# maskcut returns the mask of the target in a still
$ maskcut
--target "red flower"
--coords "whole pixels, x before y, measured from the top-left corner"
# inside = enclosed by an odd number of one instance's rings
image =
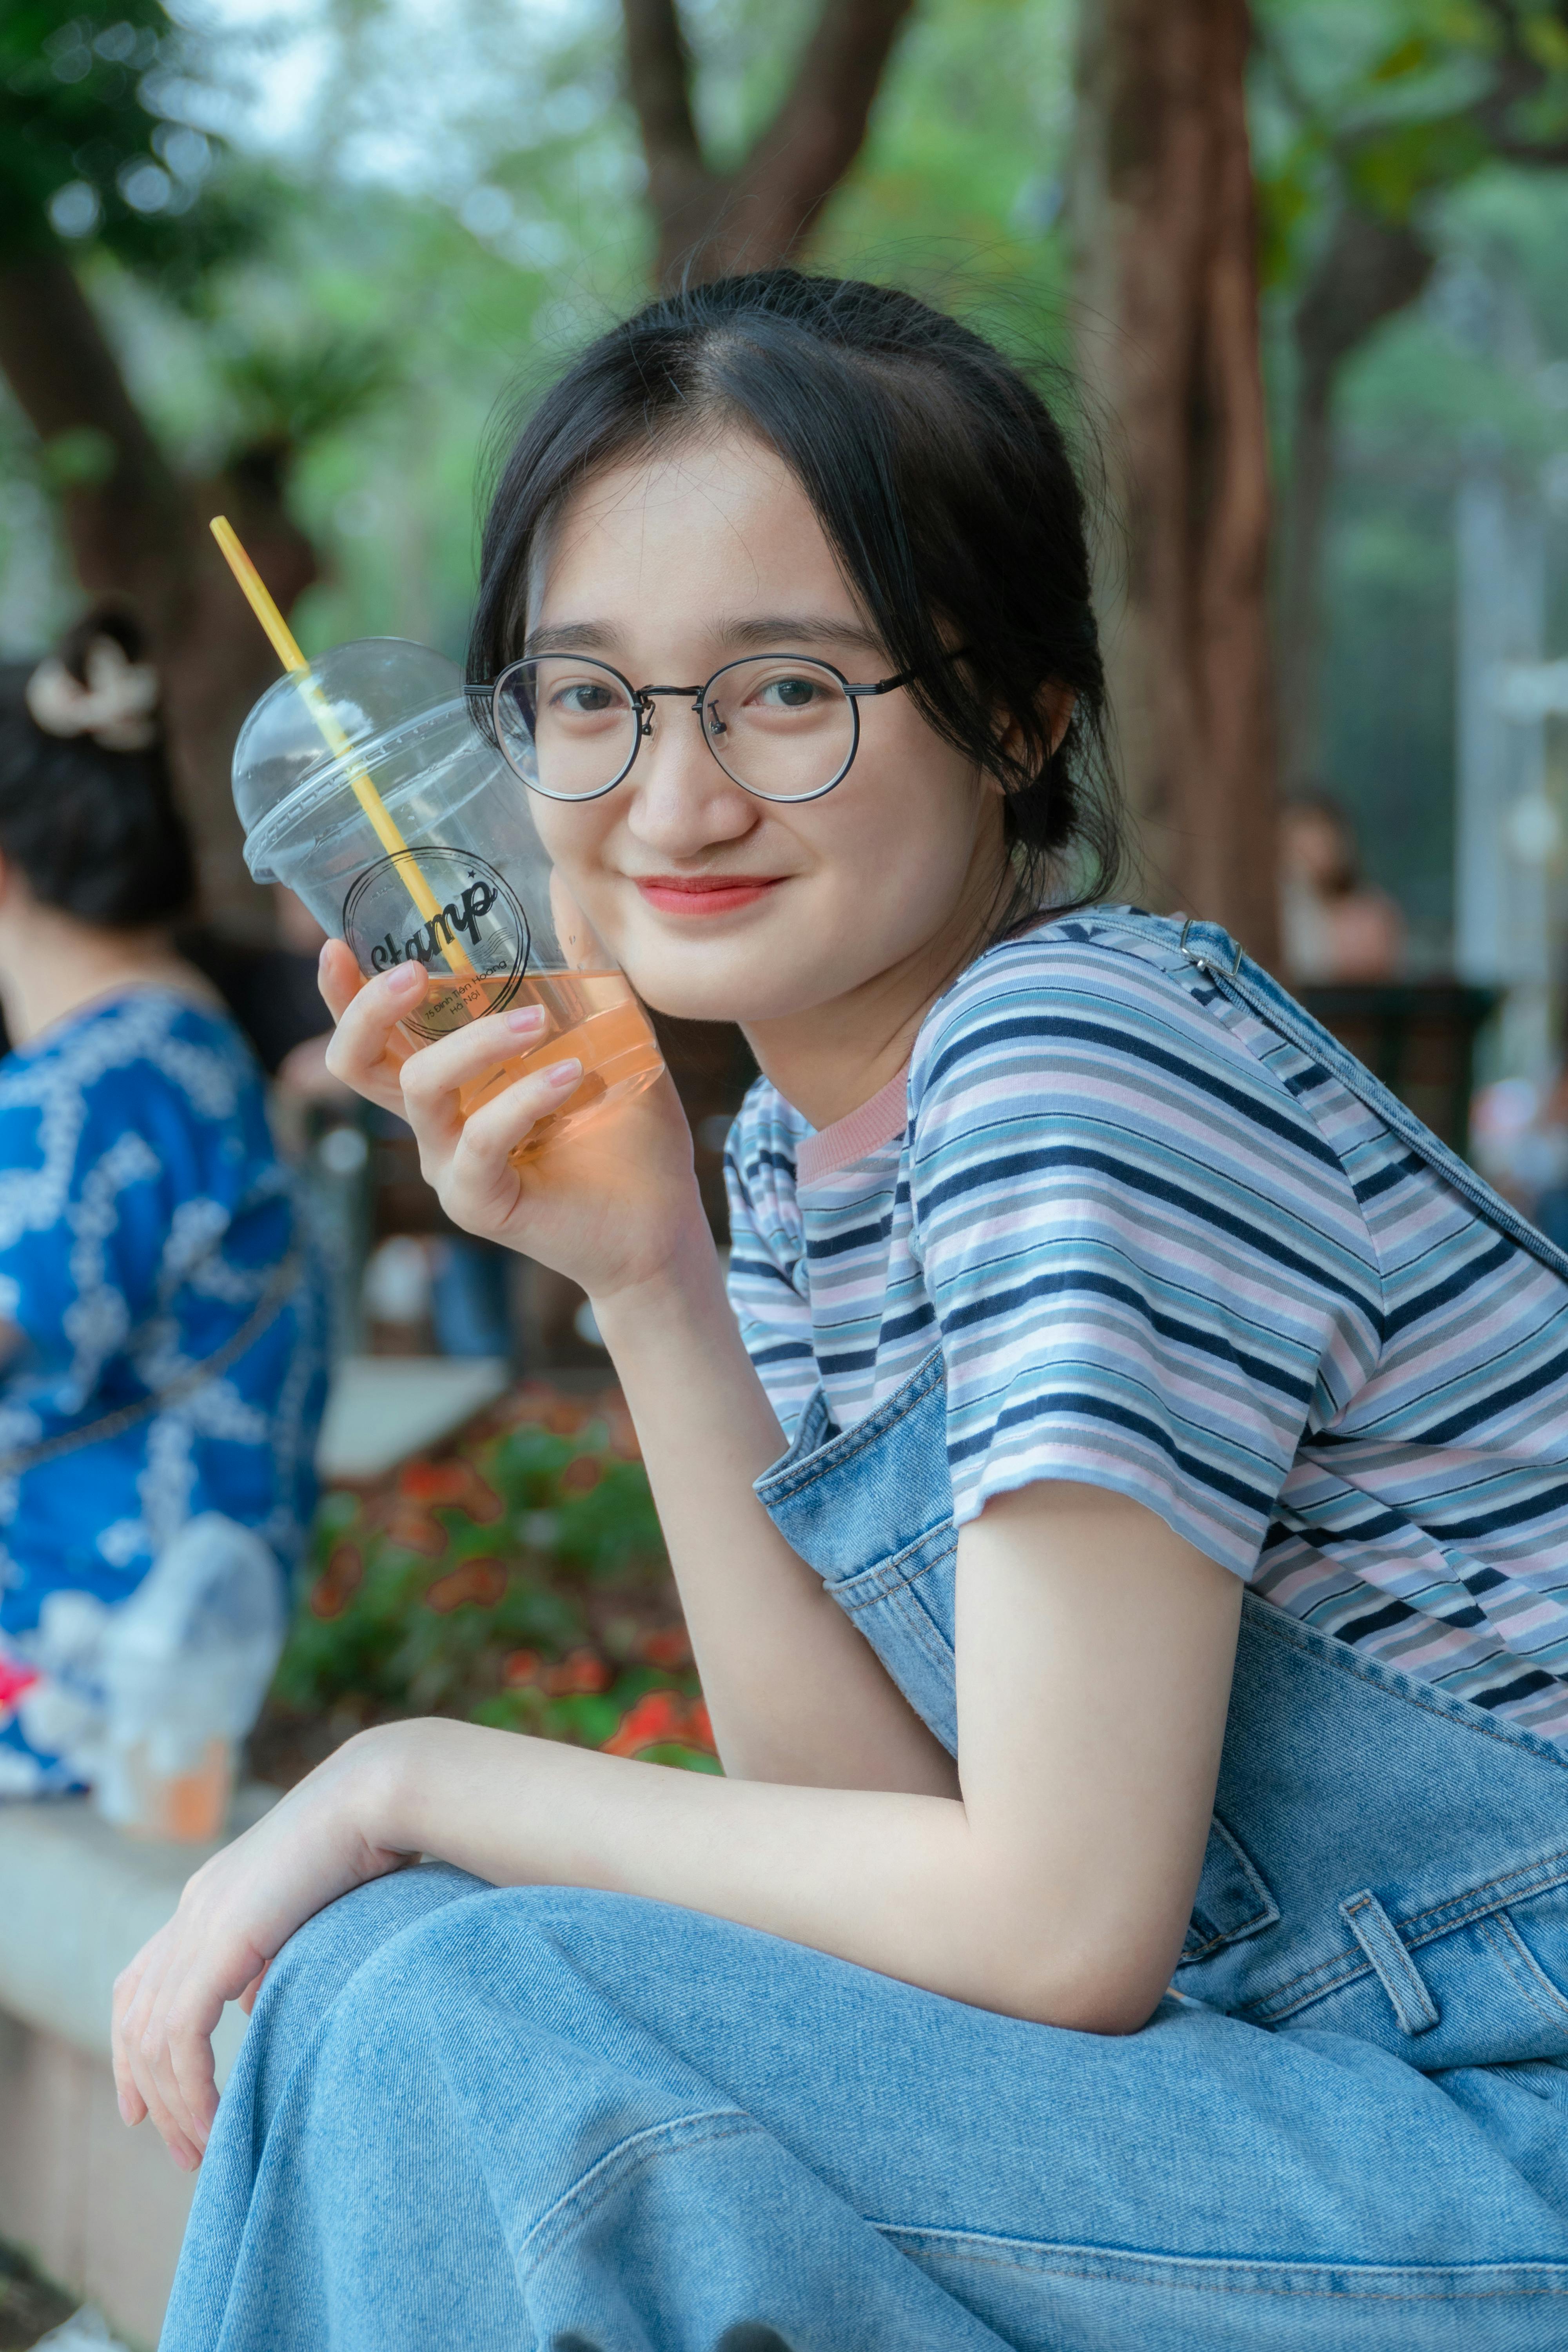
[[[540,1654],[535,1651],[524,1648],[509,1653],[502,1664],[502,1681],[507,1687],[517,1687],[532,1683],[538,1675],[542,1664]]]
[[[424,1504],[449,1503],[460,1500],[466,1492],[469,1475],[467,1465],[458,1461],[437,1462],[416,1458],[405,1464],[399,1475],[398,1486],[404,1496]]]
[[[648,1632],[639,1643],[640,1654],[647,1663],[668,1670],[679,1669],[690,1663],[692,1653],[685,1625],[676,1624]]]
[[[503,1507],[500,1499],[470,1462],[460,1459],[436,1461],[416,1459],[405,1466],[398,1476],[398,1492],[405,1504],[414,1504],[425,1514],[435,1505],[460,1506],[477,1521],[486,1525],[500,1517]]]
[[[467,1560],[435,1581],[424,1596],[428,1605],[444,1614],[468,1603],[486,1608],[495,1607],[505,1592],[509,1571],[501,1561],[489,1558]]]
[[[647,1692],[627,1711],[616,1733],[604,1745],[605,1752],[629,1757],[659,1744],[677,1743],[716,1754],[707,1708],[700,1699],[689,1703],[680,1693],[665,1689]]]
[[[322,1572],[310,1593],[310,1607],[318,1619],[330,1620],[341,1614],[363,1577],[363,1558],[357,1543],[341,1539],[330,1551]]]
[[[587,1493],[596,1486],[603,1475],[603,1463],[593,1454],[579,1454],[568,1463],[560,1475],[560,1486],[568,1493]]]
[[[548,1670],[545,1676],[545,1688],[552,1697],[580,1693],[599,1694],[608,1687],[612,1678],[610,1668],[595,1650],[584,1647],[574,1651],[564,1659]]]

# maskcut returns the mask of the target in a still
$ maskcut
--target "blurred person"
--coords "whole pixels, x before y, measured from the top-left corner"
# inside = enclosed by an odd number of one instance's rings
[[[51,1744],[38,1628],[51,1597],[83,1593],[110,1606],[128,1598],[186,1521],[213,1510],[261,1534],[286,1571],[296,1557],[313,1505],[315,1439],[323,1402],[319,1303],[296,1238],[293,1201],[269,1134],[260,1071],[214,988],[170,944],[195,884],[190,842],[174,802],[158,715],[158,681],[132,620],[106,611],[89,615],[41,666],[0,670],[0,994],[11,1051],[0,1065],[0,1797],[30,1796],[73,1784],[70,1759]]]
[[[1405,920],[1394,898],[1363,877],[1353,827],[1341,804],[1326,793],[1313,792],[1289,798],[1280,812],[1281,940],[1285,971],[1296,984],[1389,981],[1397,976],[1405,961]]]
[[[149,2116],[199,2182],[162,2352],[510,2352],[510,2347],[1105,2352],[1557,2352],[1568,2320],[1568,1266],[1215,927],[1121,905],[1085,509],[1057,418],[999,351],[904,291],[777,270],[686,288],[600,337],[541,399],[501,470],[486,530],[469,668],[563,884],[645,1002],[679,1018],[738,1021],[762,1070],[729,1139],[729,1296],[671,1082],[563,1139],[534,1134],[583,1076],[519,1003],[412,1051],[400,1025],[432,984],[417,961],[363,982],[341,941],[322,950],[334,1069],[414,1128],[426,1174],[454,1221],[579,1283],[636,1421],[725,1771],[711,1778],[462,1722],[405,1720],[361,1732],[199,1873],[116,1988],[115,2067],[125,2120]],[[208,2037],[227,1999],[252,2019],[218,2105]],[[464,1087],[523,1051],[537,1066],[465,1118]]]

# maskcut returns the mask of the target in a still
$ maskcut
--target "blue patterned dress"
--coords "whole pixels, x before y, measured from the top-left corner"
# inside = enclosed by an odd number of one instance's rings
[[[151,986],[91,1004],[0,1062],[0,1318],[20,1335],[0,1377],[0,1462],[158,1392],[172,1391],[168,1404],[116,1434],[0,1478],[0,1798],[68,1787],[71,1774],[40,1732],[26,1691],[41,1611],[51,1595],[77,1592],[110,1605],[127,1599],[186,1519],[214,1510],[257,1529],[290,1567],[313,1503],[313,1451],[325,1393],[322,1334],[316,1287],[302,1269],[253,1341],[218,1375],[192,1387],[187,1375],[245,1328],[299,1251],[294,1202],[269,1132],[260,1075],[240,1034],[224,1013]]]

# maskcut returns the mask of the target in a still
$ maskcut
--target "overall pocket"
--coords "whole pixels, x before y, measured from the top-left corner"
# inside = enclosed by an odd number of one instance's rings
[[[951,1522],[934,1528],[889,1559],[843,1580],[825,1579],[826,1590],[868,1642],[898,1687],[950,1754],[957,1756],[954,1647],[954,1581],[958,1534]]]

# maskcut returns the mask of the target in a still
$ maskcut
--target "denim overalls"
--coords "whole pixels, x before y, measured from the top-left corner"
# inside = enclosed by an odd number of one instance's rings
[[[626,1896],[559,1889],[499,1889],[431,1865],[360,1890],[310,1922],[270,1970],[207,2156],[164,2352],[1560,2352],[1568,2343],[1568,1760],[1552,1745],[1389,1671],[1247,1596],[1212,1830],[1175,1990],[1140,2034],[1106,2039],[990,2015],[728,1922]],[[953,1532],[940,1351],[860,1423],[834,1433],[819,1395],[758,1495],[939,1738],[953,1748]],[[1484,1217],[1567,1279],[1568,1262],[1506,1208],[1212,927],[1189,926],[1182,943],[1194,989],[1221,989],[1331,1069]]]

